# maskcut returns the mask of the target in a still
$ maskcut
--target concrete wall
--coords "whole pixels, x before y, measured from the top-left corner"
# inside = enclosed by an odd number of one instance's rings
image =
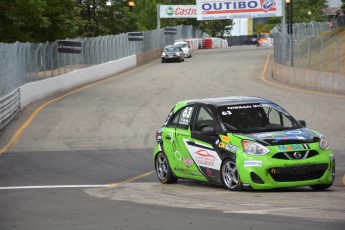
[[[307,69],[297,68],[277,64],[272,61],[271,64],[271,71],[273,79],[283,83],[299,87],[306,88],[313,90],[321,91],[329,93],[341,94],[345,95],[345,75],[341,75],[330,73],[316,71]]]
[[[143,65],[153,61],[157,59],[160,59],[163,48],[159,48],[154,50],[145,52],[137,55],[137,65]]]
[[[136,56],[135,55],[121,59],[98,65],[93,66],[78,70],[58,76],[39,81],[26,84],[20,87],[20,100],[21,108],[23,108],[29,104],[36,101],[56,94],[62,92],[67,91],[72,89],[97,80],[102,79],[129,69],[134,67],[137,65],[136,60]]]

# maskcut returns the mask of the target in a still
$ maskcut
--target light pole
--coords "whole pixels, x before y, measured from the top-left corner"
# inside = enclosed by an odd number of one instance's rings
[[[290,37],[290,66],[292,67],[294,66],[293,43],[293,12],[292,1],[294,0],[285,0],[285,2],[288,6],[288,33]]]
[[[288,34],[293,34],[293,15],[292,0],[285,0],[285,1],[288,6],[287,10],[288,8]]]
[[[309,22],[311,22],[311,17],[312,13],[309,9],[308,14],[309,18]]]
[[[130,30],[133,30],[133,17],[132,12],[133,14],[133,8],[135,5],[135,4],[134,0],[127,0],[127,3],[129,8],[130,14],[131,12],[130,19]]]

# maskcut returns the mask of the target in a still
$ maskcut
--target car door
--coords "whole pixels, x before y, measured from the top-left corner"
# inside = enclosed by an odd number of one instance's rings
[[[185,162],[184,167],[189,167],[188,169],[191,174],[198,177],[204,177],[208,180],[213,181],[219,181],[220,170],[222,161],[217,152],[217,147],[216,143],[218,138],[215,131],[214,135],[206,135],[201,132],[203,127],[212,127],[216,130],[218,130],[218,126],[217,119],[213,115],[210,109],[205,106],[198,106],[198,108],[196,109],[192,124],[190,126],[190,132],[184,132],[183,130],[179,130],[177,134],[177,139],[179,144],[178,148],[180,148],[181,156]],[[185,163],[189,161],[189,164]]]
[[[186,175],[192,175],[191,170],[193,163],[191,159],[186,156],[185,150],[183,147],[183,139],[190,136],[190,126],[193,115],[194,105],[187,105],[174,114],[170,121],[166,124],[163,134],[162,132],[163,146],[164,150],[168,157],[171,168],[177,176],[182,177],[189,177]]]

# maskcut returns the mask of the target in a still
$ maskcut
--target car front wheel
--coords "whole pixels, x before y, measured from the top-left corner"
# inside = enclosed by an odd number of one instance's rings
[[[160,152],[157,156],[155,162],[155,167],[157,175],[159,179],[162,183],[167,184],[175,183],[178,179],[179,178],[175,177],[171,169],[167,158],[165,154],[166,153]]]
[[[224,186],[228,189],[232,191],[239,191],[243,190],[242,182],[236,166],[235,162],[229,159],[226,159],[223,163],[221,171],[222,173],[222,179]]]

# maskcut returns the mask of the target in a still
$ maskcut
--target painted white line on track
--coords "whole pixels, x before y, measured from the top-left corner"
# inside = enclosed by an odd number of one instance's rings
[[[299,208],[276,208],[274,209],[270,209],[254,210],[247,210],[231,211],[223,211],[223,213],[228,214],[226,213],[244,214],[267,214],[271,212],[273,212],[285,210],[290,210],[301,209]]]
[[[107,187],[107,185],[49,185],[45,186],[20,186],[4,187],[0,187],[0,190],[11,190],[28,189],[45,189],[62,188],[98,188]]]

